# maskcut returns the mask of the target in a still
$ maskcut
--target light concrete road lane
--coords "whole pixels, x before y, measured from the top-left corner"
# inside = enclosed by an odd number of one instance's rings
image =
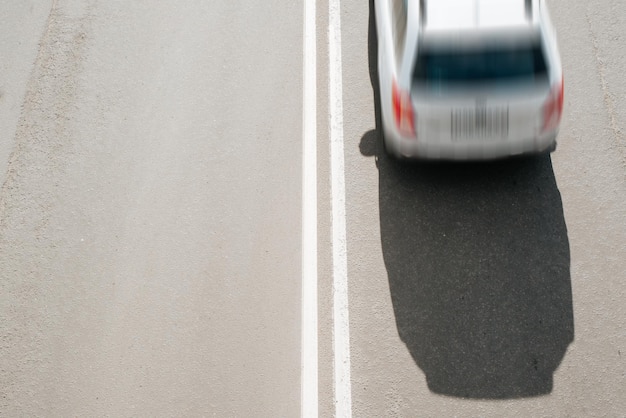
[[[343,70],[347,204],[347,222],[353,416],[623,416],[626,405],[624,394],[626,336],[624,332],[626,284],[626,185],[623,99],[625,95],[623,38],[626,9],[621,1],[575,3],[556,0],[549,2],[559,37],[565,73],[566,102],[559,149],[550,157],[487,164],[409,165],[390,160],[382,151],[375,107],[376,58],[372,3],[344,0],[342,4]]]
[[[302,2],[111,1],[57,0],[51,13],[25,98],[15,140],[16,144],[0,199],[0,328],[0,411],[8,416],[298,416],[300,409],[300,345],[302,73]]]

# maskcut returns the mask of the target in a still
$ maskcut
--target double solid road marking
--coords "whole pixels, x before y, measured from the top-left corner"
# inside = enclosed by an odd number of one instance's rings
[[[317,228],[317,108],[316,81],[317,77],[316,8],[315,0],[305,0],[304,8],[303,119],[303,188],[302,299],[302,341],[301,416],[306,417],[318,417],[318,315]],[[350,341],[349,330],[346,224],[342,83],[340,0],[329,0],[329,21],[328,36],[329,58],[329,107],[331,182],[333,293],[333,364],[335,417],[351,417]]]

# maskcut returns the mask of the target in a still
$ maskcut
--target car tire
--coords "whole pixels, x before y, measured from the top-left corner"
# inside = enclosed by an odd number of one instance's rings
[[[383,131],[381,134],[381,138],[383,145],[384,151],[387,156],[399,162],[408,160],[408,158],[402,155],[390,145],[390,142],[386,140],[386,137]]]
[[[549,153],[556,151],[557,145],[557,141],[555,140],[547,149],[546,151]]]
[[[384,150],[387,155],[394,158],[398,158],[396,152],[392,149],[390,144],[388,140],[386,138],[384,131],[380,134]]]

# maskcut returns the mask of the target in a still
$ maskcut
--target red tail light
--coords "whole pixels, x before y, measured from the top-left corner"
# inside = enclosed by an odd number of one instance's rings
[[[392,86],[392,104],[394,120],[397,128],[402,135],[405,136],[415,137],[415,133],[414,114],[409,92],[401,90],[394,79]]]
[[[563,78],[561,81],[553,86],[543,107],[543,124],[542,131],[544,132],[555,128],[559,125],[561,118],[563,107],[564,93]]]

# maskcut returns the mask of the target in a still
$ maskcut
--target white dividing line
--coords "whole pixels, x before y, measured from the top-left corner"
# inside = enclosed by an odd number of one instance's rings
[[[340,0],[329,0],[329,69],[330,121],[331,177],[333,276],[333,337],[335,418],[342,418],[351,417],[350,337],[349,328],[346,226],[344,154],[343,127],[342,77]]]
[[[316,88],[316,7],[315,0],[304,0],[304,42],[303,75],[303,161],[302,230],[302,310],[301,363],[301,416],[307,418],[318,418],[318,314],[317,227],[317,173]]]

